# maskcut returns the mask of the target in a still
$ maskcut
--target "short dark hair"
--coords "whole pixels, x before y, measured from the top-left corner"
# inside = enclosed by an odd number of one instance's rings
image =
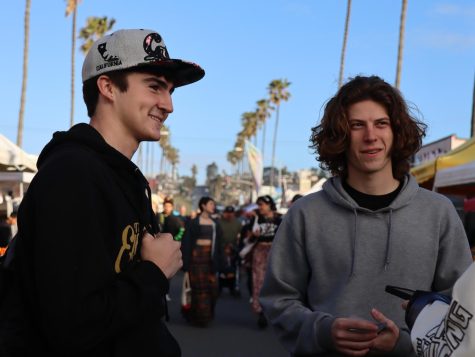
[[[420,149],[427,126],[413,115],[399,90],[386,82],[378,76],[357,76],[352,78],[327,102],[320,124],[311,129],[310,146],[314,151],[322,169],[329,170],[332,174],[343,177],[347,177],[347,160],[346,153],[350,145],[350,129],[348,121],[348,110],[351,105],[366,100],[371,100],[377,102],[387,110],[390,120],[393,133],[393,142],[391,154],[393,172],[394,178],[401,179],[409,172],[410,166],[409,159]]]
[[[166,70],[156,67],[134,67],[129,69],[113,71],[102,74],[86,80],[83,84],[83,98],[87,108],[88,115],[91,119],[96,110],[99,96],[99,90],[97,84],[97,80],[101,75],[105,75],[109,77],[114,85],[118,87],[121,92],[126,92],[128,88],[128,83],[127,78],[130,73],[148,73],[165,76],[169,81],[170,77],[170,73]]]
[[[277,210],[276,205],[274,201],[270,195],[265,195],[257,198],[256,203],[262,202],[270,206],[270,207],[272,211],[276,211]]]
[[[201,211],[203,211],[202,208],[202,206],[206,205],[207,203],[211,201],[215,202],[214,199],[208,196],[206,196],[202,197],[199,201],[198,206]]]
[[[164,204],[168,203],[172,205],[174,205],[174,201],[172,197],[167,196],[167,197],[164,198],[163,203]]]
[[[299,199],[303,197],[303,195],[301,194],[296,194],[292,197],[291,202],[292,203],[293,203]]]

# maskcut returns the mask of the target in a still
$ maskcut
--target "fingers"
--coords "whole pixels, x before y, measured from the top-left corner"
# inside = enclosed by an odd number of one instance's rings
[[[374,319],[378,321],[386,324],[386,328],[382,331],[374,341],[373,346],[370,348],[376,351],[380,351],[385,353],[389,352],[393,350],[396,344],[399,337],[399,328],[396,324],[377,309],[372,309],[371,313]]]
[[[331,332],[332,337],[335,348],[341,353],[351,356],[363,356],[367,354],[371,347],[374,339],[377,335],[377,326],[372,322],[364,320],[345,318],[337,318],[332,325]]]
[[[410,300],[405,300],[401,305],[401,307],[405,310],[407,310],[408,305],[409,301]]]
[[[371,312],[372,315],[374,319],[387,325],[387,328],[394,329],[392,330],[397,329],[398,331],[398,328],[394,322],[388,318],[381,312],[378,310],[374,308],[373,308]]]
[[[142,240],[141,255],[142,259],[150,261],[156,264],[162,271],[167,278],[171,278],[183,265],[182,254],[180,249],[181,243],[174,240],[171,234],[167,233],[162,233],[158,234],[154,237],[148,233],[144,233]]]

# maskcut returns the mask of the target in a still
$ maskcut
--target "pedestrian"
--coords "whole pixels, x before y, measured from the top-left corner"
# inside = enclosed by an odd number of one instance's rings
[[[250,242],[252,231],[252,227],[250,224],[251,220],[258,214],[257,209],[253,210],[246,211],[241,209],[241,213],[240,217],[241,223],[240,239],[239,240],[238,247],[239,255],[240,259],[238,264],[240,269],[245,271],[245,278],[247,290],[250,297],[249,299],[249,303],[252,304],[253,289],[252,284],[252,249],[253,243]],[[242,276],[241,272],[238,276]]]
[[[385,292],[385,285],[392,285],[432,291],[448,291],[470,263],[471,256],[463,226],[450,200],[440,194],[420,188],[409,172],[409,161],[420,147],[427,126],[412,115],[400,92],[377,76],[357,76],[346,83],[326,105],[321,123],[312,128],[311,144],[322,167],[329,170],[334,176],[325,182],[322,191],[307,195],[295,202],[286,214],[275,239],[260,300],[283,345],[294,355],[329,356],[342,355],[361,356],[377,354],[406,357],[414,355],[409,332],[405,323],[400,299]]]
[[[223,266],[220,272],[219,285],[219,289],[221,292],[223,287],[227,287],[233,296],[239,296],[239,286],[237,278],[238,274],[238,254],[237,256],[239,238],[242,226],[240,221],[235,217],[235,210],[233,206],[225,206],[222,217],[219,221],[223,235],[221,245],[221,250],[223,253]]]
[[[169,288],[169,280],[182,266],[180,243],[173,240],[171,234],[160,234],[151,206],[151,194],[148,182],[131,159],[141,141],[158,141],[164,121],[173,110],[171,95],[176,88],[200,80],[205,72],[195,64],[170,58],[162,38],[155,30],[118,30],[96,41],[88,52],[82,68],[83,94],[90,122],[75,125],[68,132],[56,132],[41,153],[38,162],[38,170],[19,208],[15,260],[16,284],[11,286],[0,312],[0,356],[31,356],[41,354],[49,356],[181,356],[180,347],[163,322],[166,307],[165,296]]]
[[[10,225],[11,229],[11,234],[12,238],[16,235],[18,231],[17,220],[17,212],[15,211],[13,211],[9,216],[7,219],[7,223]]]
[[[222,235],[221,227],[217,223],[212,217],[215,211],[215,201],[210,197],[205,196],[200,199],[198,206],[201,212],[195,219],[191,220],[189,224],[185,229],[185,236],[183,240],[183,271],[189,275],[191,290],[191,308],[189,312],[189,316],[185,316],[190,323],[196,326],[205,327],[214,319],[214,310],[218,295],[218,286],[217,275],[221,267],[221,251],[220,251]]]
[[[301,194],[295,194],[292,198],[290,203],[289,206],[289,207],[293,204],[299,199],[303,197],[303,195]]]
[[[0,217],[0,248],[6,248],[8,244],[12,238],[12,231],[11,226],[9,222],[9,218],[5,215],[1,214]]]
[[[253,312],[258,316],[257,323],[259,328],[265,328],[267,325],[267,320],[263,312],[258,298],[263,282],[268,261],[268,256],[277,230],[282,220],[281,216],[277,211],[275,203],[271,196],[265,195],[257,198],[258,211],[256,216],[254,216],[250,223],[250,228],[248,231],[248,243],[253,244],[252,251],[248,254],[251,254],[252,286],[252,300],[251,304]]]
[[[164,197],[163,206],[163,211],[157,215],[158,223],[161,228],[161,232],[168,233],[172,235],[175,240],[180,241],[184,235],[185,227],[184,223],[179,216],[174,215],[174,201],[172,197]]]

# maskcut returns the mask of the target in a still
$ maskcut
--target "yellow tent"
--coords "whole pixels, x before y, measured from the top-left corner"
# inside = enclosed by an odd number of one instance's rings
[[[437,171],[440,170],[466,164],[475,160],[475,138],[469,139],[465,143],[453,150],[430,161],[424,163],[411,169],[411,173],[415,176],[419,184],[421,184],[430,180],[433,180]]]

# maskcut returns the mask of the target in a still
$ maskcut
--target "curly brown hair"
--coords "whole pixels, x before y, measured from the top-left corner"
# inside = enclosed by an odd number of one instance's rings
[[[332,174],[343,177],[347,177],[347,160],[346,153],[350,145],[350,129],[348,119],[348,110],[351,105],[366,100],[376,101],[386,109],[390,119],[393,133],[393,143],[391,154],[393,174],[396,179],[401,179],[409,172],[410,166],[409,159],[420,149],[427,126],[413,115],[399,90],[395,88],[377,76],[357,76],[352,78],[343,86],[339,90],[334,97],[327,102],[320,124],[311,129],[310,146],[314,151],[322,169],[329,170]]]

